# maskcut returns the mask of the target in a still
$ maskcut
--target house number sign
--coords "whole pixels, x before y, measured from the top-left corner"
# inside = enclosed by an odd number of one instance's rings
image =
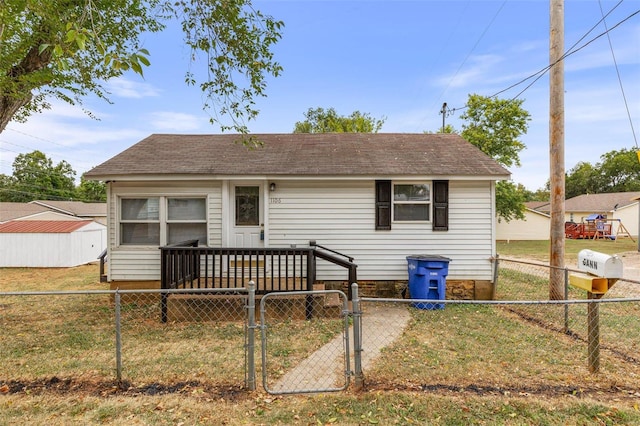
[[[281,198],[277,198],[271,197],[269,200],[270,204],[280,204],[282,202]]]

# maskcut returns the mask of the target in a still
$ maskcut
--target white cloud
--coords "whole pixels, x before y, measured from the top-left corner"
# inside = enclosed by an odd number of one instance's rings
[[[156,87],[148,83],[138,82],[122,77],[112,79],[106,82],[105,86],[108,92],[115,96],[125,98],[133,98],[138,99],[142,98],[159,96],[160,92]]]
[[[478,55],[472,56],[468,59],[463,67],[452,78],[450,73],[442,77],[435,80],[436,86],[446,86],[452,88],[457,88],[476,85],[480,82],[484,82],[488,76],[495,74],[491,71],[504,60],[502,56],[490,54]]]
[[[191,114],[167,111],[152,112],[149,117],[149,124],[155,129],[162,131],[174,131],[178,132],[193,131],[201,128],[201,125],[206,123],[206,121],[203,117],[199,117]]]

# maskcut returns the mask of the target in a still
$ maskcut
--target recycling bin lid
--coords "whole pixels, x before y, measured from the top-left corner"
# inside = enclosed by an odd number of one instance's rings
[[[406,257],[407,260],[428,261],[432,261],[449,262],[452,260],[451,259],[443,256],[437,255],[423,254],[421,255],[410,255]]]

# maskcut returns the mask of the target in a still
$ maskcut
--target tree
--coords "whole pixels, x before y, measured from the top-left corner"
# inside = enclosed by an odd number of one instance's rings
[[[459,132],[450,124],[446,124],[444,128],[440,128],[437,132],[428,131],[424,131],[424,133],[429,134],[443,133],[448,134],[459,134]]]
[[[106,202],[106,187],[105,183],[97,181],[87,180],[82,174],[80,183],[76,190],[76,195],[79,201],[90,202]]]
[[[524,203],[526,200],[526,194],[523,186],[519,184],[517,185],[510,181],[501,181],[496,184],[496,211],[499,212],[499,216],[507,222],[509,222],[514,219],[524,219]]]
[[[565,195],[566,199],[572,198],[582,194],[597,193],[603,192],[602,190],[601,173],[588,162],[579,162],[566,174],[565,183]]]
[[[267,75],[279,76],[282,68],[274,59],[270,49],[280,39],[283,23],[252,8],[250,0],[212,0],[201,2],[162,0],[131,1],[127,0],[51,0],[43,1],[3,0],[0,12],[0,133],[11,120],[24,120],[31,114],[49,107],[48,100],[57,98],[72,104],[82,104],[83,97],[93,94],[108,101],[103,83],[130,70],[142,76],[143,68],[150,65],[150,52],[142,47],[145,34],[161,32],[169,21],[178,21],[181,25],[186,46],[190,49],[192,63],[202,55],[207,61],[205,77],[197,77],[196,72],[186,71],[185,83],[199,86],[206,98],[202,109],[213,112],[210,121],[219,123],[223,130],[232,129],[242,133],[248,132],[245,122],[258,116],[253,99],[265,95]],[[230,116],[231,125],[220,122],[219,115]]]
[[[350,116],[339,116],[334,108],[330,108],[325,111],[323,108],[319,107],[315,109],[309,108],[305,115],[306,120],[300,122],[296,122],[293,133],[327,133],[331,132],[342,133],[377,133],[381,128],[387,118],[377,119],[373,118],[369,113],[362,113],[359,111],[354,111]]]
[[[608,193],[617,192],[640,191],[640,163],[635,150],[620,149],[622,150],[612,150],[600,156],[601,162],[592,165],[588,162],[580,162],[566,174],[565,185],[566,198],[571,198],[579,195],[591,193]]]
[[[550,181],[549,184],[543,188],[539,188],[534,192],[528,192],[531,194],[527,194],[527,197],[525,201],[534,201],[549,202],[550,198],[550,191],[549,189],[550,185]]]
[[[608,193],[615,192],[640,191],[640,164],[639,159],[635,150],[622,149],[618,151],[614,150],[606,153],[601,156],[601,163],[596,165],[596,168],[600,170],[603,187],[603,191]]]
[[[522,108],[523,100],[513,100],[495,99],[474,94],[470,94],[467,103],[467,108],[460,118],[467,121],[462,125],[461,136],[505,167],[520,166],[519,153],[526,147],[518,138],[527,132],[530,114]],[[496,184],[496,210],[499,216],[507,220],[524,218],[524,195],[518,191],[518,187],[510,182],[501,181]]]
[[[62,161],[56,165],[44,154],[37,150],[27,154],[19,154],[15,159],[13,165],[13,175],[2,179],[2,190],[0,194],[2,201],[25,202],[41,199],[46,200],[69,200],[74,198],[75,192],[75,186],[74,181],[76,173],[66,161]]]

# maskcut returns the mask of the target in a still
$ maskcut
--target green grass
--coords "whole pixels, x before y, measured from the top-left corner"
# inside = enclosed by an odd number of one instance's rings
[[[123,307],[123,358],[125,379],[134,387],[157,383],[165,385],[187,382],[183,389],[163,395],[115,393],[106,385],[114,379],[115,357],[112,298],[99,296],[35,297],[3,298],[0,303],[0,424],[143,424],[158,425],[189,424],[362,425],[366,424],[501,425],[617,425],[640,424],[638,392],[639,364],[603,348],[600,374],[590,374],[586,365],[586,344],[543,325],[559,323],[564,313],[559,306],[518,306],[447,305],[443,310],[426,311],[410,308],[410,324],[393,344],[386,347],[379,358],[365,370],[365,391],[334,394],[276,397],[259,391],[230,394],[215,389],[244,383],[244,325],[240,322],[210,321],[160,324],[157,306],[130,303]],[[342,321],[334,319],[307,321],[286,319],[272,322],[268,330],[270,368],[279,371],[293,367],[303,357],[339,333]],[[104,288],[97,280],[97,269],[68,269],[65,275],[59,271],[1,270],[0,291],[38,287],[31,281],[40,273],[39,289]],[[603,344],[611,347],[613,342],[627,345],[631,356],[638,354],[640,306],[613,304],[601,308]],[[14,393],[1,390],[6,380],[36,381],[53,377],[70,378],[80,387],[65,392],[28,390]],[[545,281],[516,270],[501,277],[499,290],[519,288],[527,296],[535,294]],[[586,307],[571,307],[574,328],[583,334]],[[623,241],[610,243],[618,249]],[[510,250],[521,244],[511,242]]]

